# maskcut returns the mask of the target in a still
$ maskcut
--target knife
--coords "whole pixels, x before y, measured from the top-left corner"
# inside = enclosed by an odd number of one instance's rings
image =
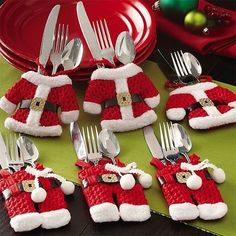
[[[78,159],[82,160],[86,160],[86,162],[88,158],[87,155],[87,151],[85,142],[82,134],[77,123],[78,122],[74,122],[70,123],[70,132],[72,143],[73,141],[74,148],[76,152]]]
[[[77,3],[77,16],[79,24],[86,42],[91,53],[94,59],[99,60],[100,60],[103,58],[102,54],[98,41],[91,25],[88,17],[86,12],[82,1],[81,1]]]
[[[3,138],[1,132],[0,135],[0,165],[2,169],[9,169],[8,166],[7,160],[8,158],[8,154],[6,146]]]
[[[46,65],[53,46],[54,36],[57,20],[60,8],[60,5],[55,5],[57,6],[54,6],[49,15],[46,22],[42,38],[40,50],[39,59],[39,63],[45,68]],[[43,73],[42,72],[39,66],[38,68],[38,72],[41,73]]]
[[[153,157],[164,161],[164,159],[165,159],[163,154],[162,149],[156,137],[152,126],[147,126],[143,128],[144,135],[146,142]]]

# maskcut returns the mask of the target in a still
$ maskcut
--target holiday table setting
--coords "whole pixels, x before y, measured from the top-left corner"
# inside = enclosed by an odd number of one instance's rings
[[[64,200],[68,202],[68,211],[58,214],[64,214],[64,218],[57,222],[49,220],[54,215],[45,216],[49,221],[45,222],[35,216],[35,224],[19,226],[14,213],[6,203],[6,210],[14,214],[9,214],[11,227],[16,231],[31,231],[35,236],[42,231],[33,229],[41,225],[45,234],[52,235],[58,231],[45,229],[60,228],[65,234],[76,233],[76,227],[81,227],[78,232],[86,228],[85,217],[89,218],[88,210],[93,221],[101,224],[101,231],[103,222],[118,221],[118,228],[122,221],[142,221],[151,222],[156,213],[177,221],[183,221],[192,226],[213,234],[231,235],[234,231],[234,222],[236,211],[234,204],[234,185],[236,176],[233,170],[235,148],[233,144],[236,139],[235,116],[236,87],[231,85],[216,81],[209,76],[201,76],[194,82],[183,84],[178,78],[168,81],[169,77],[163,73],[157,62],[146,60],[153,50],[157,41],[155,17],[153,10],[141,1],[126,1],[122,2],[115,11],[131,12],[142,19],[138,24],[131,18],[129,23],[117,13],[117,28],[113,27],[108,16],[100,15],[94,16],[91,1],[74,3],[67,1],[56,1],[47,5],[47,11],[35,1],[30,1],[30,7],[38,10],[46,22],[53,10],[57,11],[58,23],[67,24],[66,12],[70,11],[71,19],[76,18],[76,24],[69,23],[69,41],[78,48],[77,61],[72,65],[63,64],[64,70],[60,67],[57,73],[52,73],[52,64],[43,64],[34,51],[35,44],[39,50],[44,29],[43,23],[39,24],[41,28],[38,33],[41,37],[36,42],[29,22],[36,22],[37,15],[24,24],[16,34],[12,30],[1,32],[1,53],[3,57],[0,60],[1,74],[0,131],[3,136],[7,136],[10,131],[27,135],[39,149],[39,164],[27,167],[10,175],[14,182],[18,179],[17,174],[27,179],[34,180],[35,188],[27,199],[31,202],[43,204],[38,210],[41,216],[51,209],[43,206],[51,190],[60,192],[61,199],[57,206],[52,207],[52,211],[67,210]],[[180,123],[189,133],[193,144],[189,160],[162,166],[161,157],[151,155],[144,138],[143,127],[152,127],[160,144],[161,136],[158,123],[170,120]],[[97,130],[86,131],[89,142],[91,135],[93,151],[89,150],[88,159],[78,159],[71,140],[73,121],[81,127],[95,126],[103,130],[114,131],[120,146],[119,158],[94,161],[95,145],[94,141]],[[166,170],[170,175],[177,164],[183,170],[189,171],[193,177],[200,175],[203,183],[188,186],[184,191],[193,191],[197,199],[197,189],[205,189],[209,180],[210,186],[209,198],[205,200],[199,194],[201,205],[209,201],[212,206],[207,210],[199,207],[200,214],[195,212],[192,217],[184,214],[179,219],[178,210],[171,210],[181,197],[181,190],[166,186],[168,179],[160,180]],[[84,30],[85,9],[88,14],[88,18],[96,24],[92,30],[100,44],[102,40],[99,31],[106,31],[107,41],[105,48],[114,48],[114,61],[110,61],[107,52],[96,57],[88,35],[89,30]],[[3,27],[13,23],[6,20],[6,15],[14,16],[26,4],[22,1],[11,11],[12,1],[8,0],[0,10]],[[209,176],[204,172],[205,168],[213,168],[218,174]],[[74,201],[78,206],[83,204],[81,213],[69,205]],[[109,196],[110,191],[117,194],[117,199],[113,202]],[[25,43],[17,46],[13,42],[18,38]],[[3,184],[4,199],[10,201],[4,191],[8,182]],[[173,199],[169,201],[168,192],[173,190]],[[5,226],[6,231],[2,231],[3,235],[13,231]],[[4,169],[1,178],[9,178]],[[30,40],[24,37],[23,31],[30,35]],[[59,185],[47,187],[55,180]],[[106,20],[99,23],[95,20],[105,18]],[[75,194],[73,189],[71,181],[76,185]],[[141,31],[134,32],[135,27],[140,27]],[[30,14],[26,11],[22,21]],[[26,42],[32,44],[28,47],[24,47]],[[78,220],[80,224],[74,222],[74,216]],[[220,204],[215,210],[213,204]],[[57,117],[58,107],[60,107],[59,117]],[[75,44],[74,37],[79,37]],[[14,33],[19,36],[15,40]],[[181,186],[187,182],[179,182]],[[44,188],[48,193],[44,196]],[[155,212],[150,215],[150,209]],[[97,224],[90,221],[90,225]],[[131,31],[127,34],[122,31]],[[193,205],[199,200],[195,199]],[[65,39],[65,51],[67,48]],[[53,201],[53,195],[49,199]],[[213,210],[211,215],[209,209]],[[96,230],[92,233],[96,235]]]

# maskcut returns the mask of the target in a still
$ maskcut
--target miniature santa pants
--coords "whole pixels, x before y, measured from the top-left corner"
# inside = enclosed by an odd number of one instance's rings
[[[151,164],[152,164],[158,168],[157,174],[157,178],[161,186],[162,191],[165,198],[169,207],[169,213],[173,220],[191,220],[195,219],[199,216],[201,218],[205,220],[211,220],[218,219],[224,216],[227,212],[227,206],[224,202],[218,189],[213,179],[211,178],[207,169],[196,171],[196,173],[202,180],[202,185],[199,189],[195,190],[190,189],[186,184],[186,182],[191,173],[180,168],[180,163],[164,165],[162,162],[155,158],[154,158]],[[199,158],[195,155],[190,156],[192,164],[199,164]]]
[[[12,174],[4,170],[0,170],[0,192],[2,192],[5,199],[5,206],[7,210],[10,220],[11,227],[17,232],[29,231],[40,226],[47,229],[53,228],[57,228],[67,224],[70,221],[71,217],[64,199],[64,194],[61,189],[59,184],[52,179],[44,178],[39,178],[39,182],[42,188],[46,190],[47,194],[46,198],[42,203],[37,204],[37,208],[31,198],[31,193],[34,188],[33,184],[35,176],[27,173],[23,170],[17,171]]]
[[[118,221],[120,217],[125,221],[143,221],[147,220],[150,216],[150,209],[146,199],[144,193],[142,186],[138,183],[135,184],[133,188],[129,190],[125,190],[121,188],[118,174],[110,171],[105,170],[105,163],[94,166],[89,164],[82,161],[78,161],[77,165],[84,168],[80,171],[79,175],[83,188],[83,192],[86,199],[87,203],[90,208],[90,212],[92,219],[96,222],[105,222]],[[102,161],[98,162],[102,163]]]

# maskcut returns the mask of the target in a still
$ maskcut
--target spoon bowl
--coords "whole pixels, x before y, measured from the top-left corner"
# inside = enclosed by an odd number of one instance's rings
[[[196,57],[192,54],[188,52],[186,52],[183,54],[183,58],[185,63],[187,67],[190,71],[193,76],[197,78],[199,78],[199,77],[202,73],[202,68],[200,63]]]

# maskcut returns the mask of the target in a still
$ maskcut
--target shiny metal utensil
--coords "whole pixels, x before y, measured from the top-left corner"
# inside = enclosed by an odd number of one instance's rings
[[[186,84],[190,83],[196,80],[196,78],[192,75],[190,70],[189,69],[186,65],[183,58],[183,53],[182,51],[178,51],[170,54],[171,56],[172,61],[178,78],[181,83]]]
[[[197,78],[199,78],[199,77],[202,73],[202,68],[200,63],[194,55],[188,52],[184,52],[186,53],[183,53],[183,57],[185,64],[189,70],[192,75]]]
[[[119,142],[115,135],[112,131],[107,129],[103,129],[99,134],[98,137],[99,145],[99,149],[102,153],[105,156],[111,159],[113,164],[115,165],[116,163],[115,158],[120,152],[120,147]]]
[[[103,57],[102,52],[95,34],[89,20],[86,12],[82,1],[79,1],[77,4],[77,9],[76,7],[77,12],[77,16],[79,23],[81,29],[86,42],[90,51],[92,55],[95,60],[102,60]]]
[[[57,30],[54,35],[54,41],[52,50],[50,55],[50,59],[52,63],[53,67],[52,74],[53,75],[56,73],[58,68],[61,64],[62,63],[61,58],[63,52],[68,40],[68,33],[69,27],[67,24],[66,26],[63,24],[59,24]]]
[[[87,150],[84,138],[80,130],[77,122],[74,122],[70,123],[70,133],[71,139],[73,143],[76,154],[79,160],[86,160],[88,163],[88,157]]]
[[[160,122],[159,125],[161,141],[161,145],[162,149],[165,159],[174,164],[175,162],[179,157],[179,150],[178,148],[173,141],[174,140],[173,135],[174,137],[172,124],[169,125],[168,122],[164,122],[161,124]]]
[[[159,143],[155,134],[152,126],[147,126],[143,128],[144,135],[146,142],[153,157],[158,159],[162,161],[163,162],[165,162],[165,159],[163,154],[162,149]]]
[[[0,134],[0,165],[2,169],[8,169],[8,165],[7,160],[9,157],[8,158],[8,153],[5,142],[1,133]]]
[[[88,161],[92,162],[95,165],[97,165],[100,160],[102,159],[102,155],[99,149],[98,133],[97,126],[92,126],[88,127],[88,125],[86,128],[82,127],[82,132],[83,138],[85,142],[85,145],[87,152]]]
[[[73,69],[77,68],[80,64],[82,59],[83,53],[83,46],[82,41],[78,38],[74,38],[66,45],[63,52],[61,56],[61,61],[64,68],[64,71]]]
[[[42,38],[39,56],[39,63],[45,68],[48,61],[51,50],[53,46],[53,38],[56,25],[58,16],[60,9],[60,5],[55,5],[57,6],[54,6],[49,15],[46,23],[45,26]],[[41,73],[43,73],[42,72],[39,66],[38,68],[38,72]]]
[[[108,60],[108,61],[114,65],[115,64],[113,59],[115,54],[114,48],[113,45],[111,38],[109,29],[107,23],[108,22],[104,19],[102,20],[98,20],[94,22],[92,22],[94,32],[98,41],[99,41],[100,46],[103,58]]]
[[[135,48],[134,42],[129,32],[124,31],[119,34],[116,41],[115,49],[115,53],[116,57],[119,61],[125,65],[132,62],[135,58],[136,53]]]

